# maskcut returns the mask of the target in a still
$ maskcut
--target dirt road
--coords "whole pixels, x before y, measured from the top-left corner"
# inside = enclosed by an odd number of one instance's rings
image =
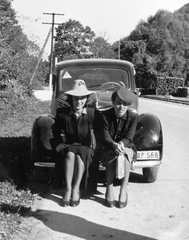
[[[104,202],[105,186],[98,184],[97,193],[87,199],[81,199],[80,205],[75,208],[70,207],[64,208],[59,205],[62,197],[62,191],[54,191],[49,193],[33,211],[33,217],[29,218],[31,228],[28,231],[26,239],[35,240],[85,239],[89,240],[96,239],[100,240],[111,239],[119,240],[127,239],[136,240],[140,239],[177,240],[185,240],[189,239],[189,177],[189,166],[188,161],[189,157],[188,146],[189,142],[188,131],[188,125],[189,111],[188,106],[178,106],[167,103],[159,103],[157,100],[152,103],[148,100],[140,101],[140,108],[144,112],[153,112],[159,116],[161,120],[164,132],[164,153],[163,162],[160,168],[158,179],[155,183],[144,183],[142,178],[141,169],[131,173],[128,189],[129,193],[129,199],[128,206],[123,209],[114,208],[110,209],[104,206]],[[115,200],[118,198],[119,186],[115,186]]]
[[[27,237],[27,239],[32,240],[36,239],[40,240],[79,239],[85,239],[89,240],[96,239],[100,240],[111,239],[121,240],[126,239],[138,240],[139,239],[160,239],[165,240],[169,239],[180,240],[189,239],[189,232],[188,228],[189,224],[189,208],[186,200],[181,202],[177,200],[172,201],[173,197],[170,193],[170,189],[173,190],[172,184],[168,183],[167,188],[161,189],[162,182],[159,182],[151,184],[146,184],[142,182],[141,174],[132,173],[129,185],[129,202],[127,207],[123,209],[114,208],[110,209],[104,206],[104,198],[105,188],[103,185],[98,187],[98,192],[88,199],[81,199],[81,202],[79,206],[75,208],[69,207],[64,208],[59,205],[62,195],[62,191],[55,191],[50,193],[43,199],[37,209],[34,209],[33,216],[30,220],[33,225],[31,231]],[[118,196],[119,186],[115,186],[115,198]],[[179,192],[182,193],[182,188]]]

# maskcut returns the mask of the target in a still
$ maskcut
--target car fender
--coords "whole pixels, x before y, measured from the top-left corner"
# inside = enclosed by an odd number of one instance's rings
[[[135,133],[133,140],[133,142],[137,150],[138,151],[159,150],[160,152],[160,160],[162,159],[163,153],[163,135],[161,123],[157,116],[151,113],[143,113],[138,116],[138,121]]]
[[[37,162],[52,162],[53,158],[53,151],[54,141],[52,130],[52,125],[53,125],[55,121],[55,117],[52,115],[48,114],[44,114],[35,119],[34,123],[33,124],[31,138],[31,157],[33,164]]]

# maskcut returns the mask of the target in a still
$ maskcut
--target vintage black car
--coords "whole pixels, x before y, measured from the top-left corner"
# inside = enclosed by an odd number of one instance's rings
[[[35,121],[32,128],[31,145],[31,156],[34,166],[41,167],[54,167],[55,157],[54,157],[52,127],[57,109],[64,106],[66,103],[66,97],[63,92],[71,89],[73,81],[77,79],[83,79],[86,83],[88,89],[94,91],[94,93],[91,98],[90,107],[98,108],[101,112],[106,109],[112,107],[111,98],[112,92],[121,86],[124,86],[137,94],[135,83],[135,70],[133,64],[127,61],[112,59],[81,59],[77,60],[69,60],[60,62],[56,65],[52,80],[53,89],[51,105],[51,113],[39,116]],[[157,178],[159,167],[162,161],[163,151],[163,135],[160,121],[157,116],[152,113],[143,113],[139,115],[138,122],[134,138],[134,143],[137,150],[137,160],[132,162],[131,170],[138,168],[142,168],[143,177],[146,182],[154,182]],[[138,109],[138,101],[130,108]],[[100,165],[99,165],[99,169],[103,169]],[[99,164],[100,162],[100,155],[99,157]]]

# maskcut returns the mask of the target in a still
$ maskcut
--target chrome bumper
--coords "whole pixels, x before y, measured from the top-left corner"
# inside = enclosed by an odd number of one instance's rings
[[[51,162],[36,162],[35,161],[34,166],[39,167],[53,168],[55,167],[55,163]]]
[[[131,165],[131,170],[133,170],[137,168],[148,168],[160,165],[162,162],[158,160],[159,161],[138,161],[134,162],[134,160]]]
[[[160,165],[163,162],[159,161],[138,161],[134,162],[134,160],[131,165],[131,170],[133,170],[137,168],[148,168]],[[50,163],[48,162],[36,162],[35,161],[34,166],[39,167],[53,168],[55,167],[55,163],[51,162]],[[101,171],[106,169],[106,168],[101,166],[99,169]]]

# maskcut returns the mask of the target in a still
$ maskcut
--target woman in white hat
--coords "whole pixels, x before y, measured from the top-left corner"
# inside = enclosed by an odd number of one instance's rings
[[[137,101],[137,95],[136,95],[127,89],[122,87],[112,94],[112,98],[113,108],[110,109],[103,112],[102,117],[102,131],[103,141],[105,149],[104,155],[104,159],[106,166],[106,180],[107,184],[105,200],[105,205],[108,207],[114,207],[115,203],[113,189],[113,184],[115,176],[121,180],[120,193],[118,199],[118,207],[122,208],[126,207],[128,200],[127,186],[129,178],[130,172],[130,166],[135,152],[135,148],[132,142],[135,131],[137,124],[137,119],[138,115],[137,111],[129,107]]]
[[[94,142],[92,131],[95,119],[96,114],[95,110],[91,108],[87,108],[88,97],[94,92],[88,90],[84,81],[82,80],[75,80],[72,89],[64,93],[66,94],[71,107],[65,107],[58,110],[56,115],[54,129],[53,129],[55,140],[59,144],[56,149],[57,155],[58,169],[62,162],[63,167],[65,184],[65,193],[64,191],[62,206],[70,206],[74,207],[79,205],[80,201],[80,188],[81,180],[84,179],[85,189],[87,185],[88,168],[92,161],[92,158],[94,154],[93,148],[92,146]],[[62,133],[64,134],[66,139],[64,143],[60,143],[62,139],[61,138]]]

